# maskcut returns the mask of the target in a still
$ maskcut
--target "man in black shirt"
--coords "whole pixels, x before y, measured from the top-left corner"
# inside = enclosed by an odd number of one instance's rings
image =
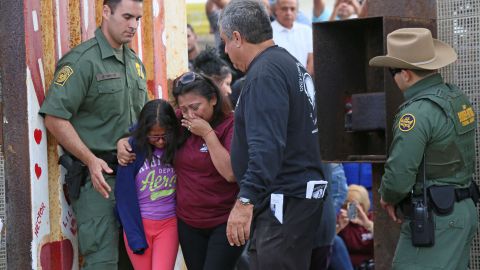
[[[227,236],[231,245],[243,245],[250,236],[250,227],[253,232],[249,247],[250,263],[251,269],[308,269],[315,238],[319,225],[326,185],[321,168],[318,138],[317,117],[313,80],[304,67],[291,55],[285,50],[275,45],[272,39],[272,29],[265,8],[260,2],[253,0],[234,0],[224,8],[219,21],[220,35],[225,43],[225,50],[236,68],[246,73],[245,83],[235,111],[235,126],[231,149],[232,168],[240,187],[239,197],[231,212],[227,227]]]

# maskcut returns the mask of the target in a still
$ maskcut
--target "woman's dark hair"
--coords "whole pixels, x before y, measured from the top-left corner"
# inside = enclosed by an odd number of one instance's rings
[[[214,97],[216,97],[217,101],[213,109],[213,116],[209,123],[214,128],[225,118],[232,113],[231,105],[227,102],[225,100],[219,89],[213,81],[206,77],[197,73],[188,72],[183,74],[174,80],[173,84],[174,86],[172,92],[174,98],[177,106],[178,106],[178,97],[189,93],[193,93],[203,97],[209,101]],[[196,78],[192,81],[185,84],[181,82],[183,76],[190,75],[186,73],[193,73]],[[185,128],[183,131],[182,142],[192,134]]]
[[[161,99],[158,99],[147,102],[141,111],[139,116],[137,125],[134,131],[132,132],[132,136],[136,142],[136,147],[141,151],[145,151],[147,159],[151,161],[154,147],[151,145],[147,136],[149,131],[156,125],[159,125],[160,127],[165,129],[166,135],[166,142],[163,154],[160,161],[165,164],[173,164],[174,157],[178,139],[180,126],[172,106],[166,101]]]
[[[195,59],[193,63],[194,68],[195,72],[199,73],[208,77],[214,79],[224,80],[229,74],[232,74],[232,71],[227,62],[222,59],[218,54],[216,48],[208,47],[200,53]]]

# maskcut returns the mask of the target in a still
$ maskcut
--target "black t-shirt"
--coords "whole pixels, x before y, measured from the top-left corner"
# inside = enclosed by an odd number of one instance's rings
[[[256,204],[260,202],[272,193],[280,193],[291,197],[305,198],[306,188],[306,183],[311,180],[323,180],[320,156],[314,83],[311,77],[300,63],[284,49],[277,46],[272,46],[261,53],[251,63],[247,73],[244,86],[235,111],[235,125],[231,151],[231,157],[234,174],[240,185],[240,192],[239,196],[249,198]]]

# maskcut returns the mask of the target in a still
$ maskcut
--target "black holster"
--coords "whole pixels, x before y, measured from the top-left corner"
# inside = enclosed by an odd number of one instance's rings
[[[428,189],[428,193],[431,203],[436,214],[442,216],[449,215],[453,212],[456,199],[456,191],[455,186],[449,185],[444,186],[430,186]]]
[[[68,154],[63,154],[59,159],[59,164],[63,166],[67,171],[65,178],[65,182],[67,186],[68,193],[68,197],[75,200],[79,198],[80,192],[81,187],[85,184],[86,178],[88,171],[87,167],[80,161],[78,159],[74,158]]]
[[[428,193],[430,201],[435,213],[439,215],[448,215],[452,213],[454,209],[455,202],[459,202],[465,199],[471,198],[475,204],[479,201],[480,197],[480,193],[477,185],[472,179],[470,186],[466,188],[457,188],[453,185],[439,186],[430,186],[428,189]]]

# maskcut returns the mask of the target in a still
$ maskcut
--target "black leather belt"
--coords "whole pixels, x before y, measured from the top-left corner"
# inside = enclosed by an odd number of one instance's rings
[[[113,173],[111,174],[115,175],[117,170],[118,163],[117,154],[115,151],[110,151],[112,152],[94,152],[95,156],[105,161],[109,167],[113,170]]]
[[[458,202],[468,198],[471,198],[472,196],[471,192],[470,191],[470,187],[466,188],[459,188],[455,189],[455,193],[456,201]]]
[[[472,197],[470,186],[466,188],[456,188],[454,192],[455,192],[455,201],[458,202]],[[410,219],[411,219],[413,210],[412,208],[412,204],[410,199],[406,199],[400,203],[400,208],[405,218]]]

